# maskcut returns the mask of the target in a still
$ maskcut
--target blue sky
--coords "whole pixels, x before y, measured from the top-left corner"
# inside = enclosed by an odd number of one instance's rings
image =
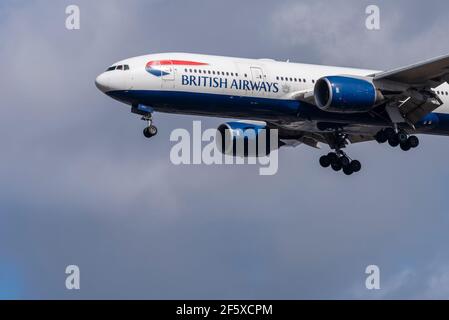
[[[0,298],[60,299],[93,298],[177,298],[182,299],[247,298],[327,298],[449,298],[449,254],[447,250],[449,222],[447,206],[449,139],[442,137],[423,137],[420,148],[408,154],[372,143],[351,146],[349,153],[363,162],[365,171],[350,178],[321,169],[316,161],[325,152],[303,147],[281,150],[279,174],[271,177],[259,177],[257,168],[244,166],[174,166],[169,162],[170,132],[176,128],[192,129],[192,120],[203,120],[203,125],[212,128],[227,120],[156,114],[159,136],[149,142],[141,134],[144,124],[124,106],[102,95],[94,86],[94,77],[116,60],[148,53],[178,51],[285,60],[378,69],[397,67],[449,52],[447,2],[378,1],[381,11],[381,30],[372,33],[365,28],[365,8],[369,1],[118,1],[3,1],[0,7],[1,110],[0,123]],[[382,290],[375,292],[365,290],[365,267],[371,264],[380,265]],[[65,6],[77,3],[81,10],[81,30],[65,30]],[[77,264],[81,271],[81,291],[65,290],[65,266]]]

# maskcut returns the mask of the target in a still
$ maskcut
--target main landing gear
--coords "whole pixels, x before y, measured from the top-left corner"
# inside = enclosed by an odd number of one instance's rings
[[[156,135],[157,135],[158,129],[157,131],[157,127],[152,124],[152,118],[151,113],[150,115],[142,117],[142,120],[147,121],[148,123],[147,127],[143,130],[143,133],[146,138],[150,138]]]
[[[322,156],[319,161],[321,166],[324,168],[330,167],[337,172],[342,170],[346,175],[351,175],[354,173],[358,173],[361,169],[361,163],[357,160],[353,160],[344,153],[344,152],[340,150],[336,152],[332,152],[327,155]]]
[[[376,141],[380,144],[387,143],[392,147],[396,147],[400,146],[403,151],[408,151],[415,148],[419,147],[419,139],[415,136],[410,136],[405,132],[401,130],[396,131],[392,128],[387,128],[378,132],[375,137]]]
[[[347,137],[345,134],[337,132],[333,135],[329,145],[330,145],[335,151],[321,157],[319,161],[321,166],[325,168],[331,167],[335,172],[342,171],[346,175],[351,175],[360,172],[362,167],[360,161],[351,159],[344,151],[340,150],[346,146]]]

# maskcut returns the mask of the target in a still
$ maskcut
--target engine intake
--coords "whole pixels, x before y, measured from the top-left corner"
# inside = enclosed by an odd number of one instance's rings
[[[322,110],[331,112],[348,113],[360,113],[369,111],[377,105],[383,98],[382,94],[376,88],[370,80],[365,79],[341,76],[331,76],[319,79],[316,84],[314,90],[315,101],[317,106]]]

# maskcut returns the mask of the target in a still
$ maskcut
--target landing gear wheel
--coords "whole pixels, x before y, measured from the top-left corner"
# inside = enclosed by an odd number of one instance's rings
[[[382,130],[378,132],[375,137],[376,141],[380,144],[384,144],[383,143],[387,142],[388,138],[388,137],[384,130]]]
[[[331,165],[332,169],[337,172],[341,170],[342,168],[342,166],[340,162],[338,160],[337,162],[333,162]]]
[[[153,125],[146,127],[143,131],[143,133],[146,138],[150,138],[156,135],[158,131],[157,129],[158,128]]]
[[[327,156],[331,163],[337,162],[339,159],[337,154],[333,152],[332,152],[327,155]]]
[[[419,140],[416,136],[412,136],[408,138],[408,144],[409,144],[411,148],[417,148],[419,145]]]
[[[342,156],[340,159],[340,162],[343,167],[346,167],[350,165],[351,160],[346,156]]]
[[[388,142],[391,147],[397,147],[400,143],[399,139],[396,135],[388,139]]]
[[[358,173],[361,169],[361,163],[357,160],[353,160],[350,164],[351,169],[354,173]]]
[[[395,135],[396,137],[396,133],[394,129],[392,128],[386,128],[384,131],[387,137],[387,141],[388,140],[394,137]]]
[[[404,132],[399,132],[397,135],[398,139],[400,144],[403,144],[407,142],[408,138],[407,134]]]
[[[344,174],[349,176],[353,174],[354,172],[351,167],[350,165],[348,166],[343,167],[343,170]]]
[[[409,151],[411,148],[411,146],[408,140],[404,143],[402,143],[401,142],[400,147],[403,151]]]
[[[321,166],[324,168],[328,168],[331,164],[331,160],[330,160],[329,156],[322,156],[319,161]]]

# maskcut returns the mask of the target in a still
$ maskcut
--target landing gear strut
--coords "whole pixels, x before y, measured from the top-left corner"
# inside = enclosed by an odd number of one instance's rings
[[[151,123],[153,122],[152,119],[151,113],[150,115],[142,117],[142,120],[147,121],[148,123],[147,127],[143,130],[143,133],[146,138],[150,138],[156,135],[158,131],[156,126],[155,126]]]
[[[344,151],[340,150],[345,147],[346,143],[346,135],[340,133],[336,133],[334,138],[334,142],[332,145],[332,149],[335,149],[335,151],[321,157],[319,161],[321,166],[325,168],[331,167],[335,172],[342,171],[346,175],[352,175],[353,173],[357,173],[362,169],[361,163],[357,160],[352,160]]]
[[[388,142],[391,147],[396,147],[400,146],[403,151],[408,151],[419,146],[419,139],[415,136],[410,136],[405,132],[401,130],[396,131],[392,128],[387,128],[378,132],[375,137],[376,141],[381,144]]]

